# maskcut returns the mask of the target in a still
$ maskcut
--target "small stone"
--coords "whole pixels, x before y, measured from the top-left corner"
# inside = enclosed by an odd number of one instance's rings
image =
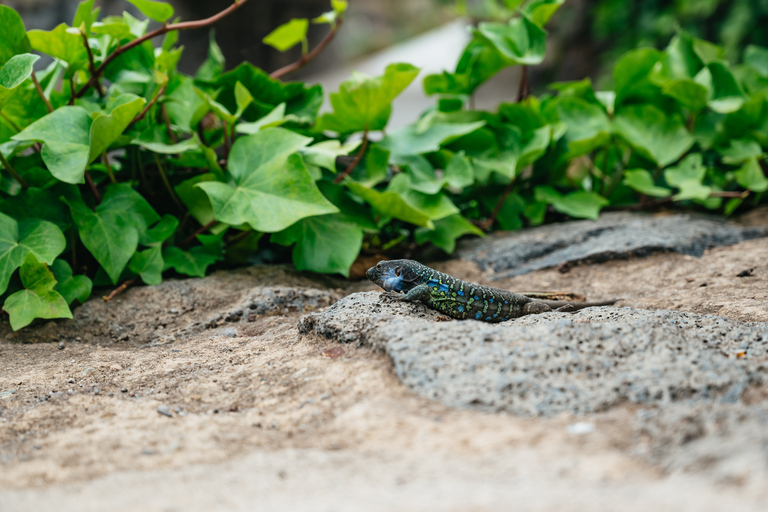
[[[167,405],[159,405],[157,408],[157,412],[162,415],[169,417],[172,417],[172,413],[170,409]]]
[[[127,393],[128,391],[128,389],[124,387],[120,389],[121,393]]]
[[[95,396],[96,395],[99,395],[100,392],[98,388],[94,388],[93,392]]]
[[[66,346],[64,342],[59,342],[58,344],[58,348],[59,350],[63,350],[67,347]]]
[[[82,340],[82,338],[78,336],[78,337],[75,338],[76,343],[77,342],[81,342]]]
[[[172,308],[168,311],[172,314],[178,314],[179,312],[179,310],[175,308]]]
[[[136,394],[132,391],[131,391],[128,396],[130,397],[134,397],[135,395]]]
[[[582,435],[592,433],[595,429],[594,423],[586,422],[577,422],[567,426],[566,429],[568,433],[578,435]]]
[[[76,381],[72,378],[69,378],[67,381],[68,384],[74,384],[75,382]]]

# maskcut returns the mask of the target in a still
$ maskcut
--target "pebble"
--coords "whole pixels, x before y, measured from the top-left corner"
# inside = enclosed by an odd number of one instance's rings
[[[98,388],[94,388],[93,392],[95,396],[96,395],[99,395],[100,392]]]
[[[76,383],[74,382],[76,381],[72,378],[69,378],[67,381],[67,383],[72,384]]]
[[[128,389],[124,387],[120,389],[121,393],[127,393]]]
[[[76,343],[77,342],[81,342],[82,340],[82,338],[78,336],[78,337],[75,338]]]
[[[179,312],[179,310],[175,308],[172,308],[168,311],[172,314],[178,314]]]
[[[166,405],[159,405],[157,408],[157,412],[162,415],[169,417],[172,417],[172,413],[168,406]]]
[[[566,427],[567,432],[571,434],[580,435],[592,433],[595,429],[595,424],[588,422],[578,422],[571,424]]]
[[[59,350],[63,350],[67,347],[66,346],[64,342],[59,342],[58,344],[58,348]]]

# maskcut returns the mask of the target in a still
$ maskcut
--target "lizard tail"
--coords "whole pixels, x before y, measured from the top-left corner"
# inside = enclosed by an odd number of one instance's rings
[[[618,299],[613,300],[590,302],[572,302],[564,301],[542,300],[538,300],[535,302],[541,302],[549,306],[553,310],[567,307],[567,309],[563,309],[563,311],[571,312],[583,309],[589,307],[606,306],[610,306],[616,303]]]

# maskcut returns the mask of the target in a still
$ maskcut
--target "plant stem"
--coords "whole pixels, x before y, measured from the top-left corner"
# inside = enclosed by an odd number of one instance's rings
[[[102,297],[105,302],[111,301],[115,297],[126,289],[134,283],[137,279],[131,279],[126,281],[117,288],[111,292],[108,296],[104,296]]]
[[[218,222],[214,219],[197,230],[182,241],[179,245],[181,246],[185,246],[196,239],[197,235],[201,234],[208,230]]]
[[[29,184],[21,177],[2,153],[0,150],[0,162],[3,166],[20,185],[24,189],[28,188]]]
[[[356,167],[360,162],[367,148],[369,140],[368,139],[368,128],[366,127],[364,132],[363,137],[362,143],[355,158],[342,173],[337,176],[333,181],[334,184],[338,184],[342,182],[346,176],[348,176]]]
[[[74,77],[70,75],[69,82],[71,91],[70,98],[68,105],[74,105],[74,102],[76,98],[75,89]]]
[[[154,157],[159,171],[161,175],[163,181],[171,197],[175,203],[182,213],[187,210],[176,195],[171,185],[163,167],[160,161],[159,155],[153,152]]]
[[[236,244],[244,239],[248,236],[254,232],[251,230],[246,230],[248,231],[243,231],[234,236],[230,238],[226,241],[226,247],[230,247]]]
[[[521,75],[517,95],[517,102],[520,102],[527,98],[530,93],[528,79],[528,66],[523,65],[521,71]]]
[[[270,77],[275,79],[280,78],[303,67],[319,55],[333,39],[341,26],[344,18],[339,18],[335,25],[313,50],[307,53],[302,53],[301,57],[295,62],[278,69],[270,74]]]
[[[87,51],[89,62],[89,69],[92,76],[96,75],[96,71],[93,54],[89,44],[87,35],[81,30],[80,33],[82,37],[84,45]],[[94,85],[98,94],[102,99],[104,96],[104,91],[101,84],[97,78]]]
[[[105,151],[102,155],[102,160],[106,168],[109,177],[111,182],[113,183],[117,183],[117,181],[111,166],[109,162],[108,157],[106,152]]]
[[[170,24],[164,24],[159,28],[127,43],[119,47],[106,57],[99,67],[95,70],[88,82],[77,91],[76,96],[78,98],[82,97],[89,88],[93,87],[108,65],[116,58],[120,55],[133,48],[140,45],[146,41],[175,30],[182,30],[202,28],[214,24],[243,5],[249,0],[235,0],[233,4],[216,14],[208,18],[200,20]]]
[[[31,77],[33,82],[38,93],[42,99],[46,106],[47,112],[50,113],[54,110],[52,105],[50,101],[45,94],[38,79],[37,80],[36,73],[32,70]]]
[[[87,170],[85,172],[85,177],[86,181],[91,189],[94,196],[96,200],[96,205],[100,204],[101,200],[101,196],[92,178]]]
[[[498,217],[501,209],[507,198],[513,189],[516,181],[514,177],[507,185],[499,198],[490,217],[481,223],[482,224],[480,227],[485,230],[489,230],[493,225]]]
[[[127,128],[130,128],[145,117],[147,113],[158,100],[165,92],[167,87],[167,83],[164,83],[158,90],[151,100],[147,103],[140,113],[131,121]]]
[[[175,145],[178,141],[178,140],[175,134],[172,129],[170,120],[168,112],[164,103],[160,106],[163,119],[166,129],[168,136]]]

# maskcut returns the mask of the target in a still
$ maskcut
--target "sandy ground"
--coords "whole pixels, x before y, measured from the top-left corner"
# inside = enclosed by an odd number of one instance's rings
[[[644,441],[630,426],[637,406],[627,405],[594,415],[532,419],[452,409],[415,396],[399,383],[386,356],[361,348],[299,335],[296,326],[300,312],[257,314],[249,322],[201,321],[227,311],[249,288],[248,280],[233,279],[230,303],[219,279],[195,281],[222,299],[205,302],[189,314],[187,329],[172,342],[146,343],[147,336],[124,339],[84,334],[82,341],[58,342],[51,327],[43,327],[36,343],[21,343],[18,337],[5,336],[0,343],[0,511],[95,510],[334,510],[617,510],[767,510],[768,484],[752,479],[722,482],[703,472],[671,472],[643,461]],[[709,250],[702,259],[666,253],[640,259],[574,267],[565,274],[552,269],[492,283],[515,290],[568,290],[586,294],[589,299],[621,298],[620,306],[715,314],[743,321],[768,321],[768,239]],[[164,311],[169,307],[161,293],[138,287],[100,308],[125,308],[134,303]],[[476,282],[490,282],[473,264],[455,260],[438,266],[443,270]],[[366,283],[357,283],[336,294],[374,288]],[[136,331],[159,328],[136,317]],[[296,279],[293,285],[323,289],[322,285]],[[751,268],[750,277],[735,277]]]

